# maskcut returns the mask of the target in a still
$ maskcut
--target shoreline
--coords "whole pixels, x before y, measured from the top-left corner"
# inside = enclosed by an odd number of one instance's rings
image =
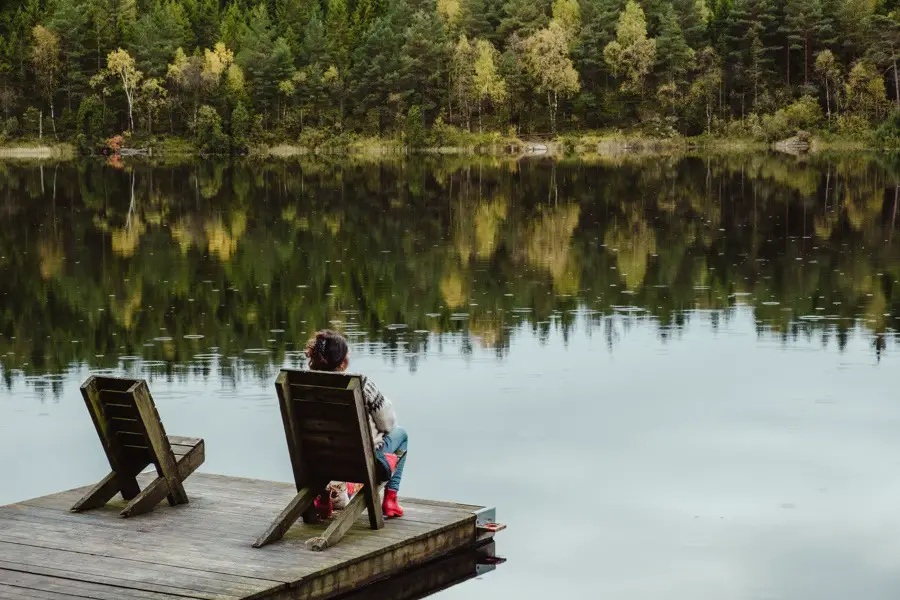
[[[0,159],[7,160],[49,160],[53,159],[62,160],[70,160],[78,157],[79,155],[74,145],[66,143],[60,143],[46,144],[22,142],[24,143],[11,143],[0,146]]]
[[[398,140],[371,138],[342,143],[334,141],[315,147],[286,142],[252,146],[244,157],[259,160],[280,160],[306,157],[318,159],[361,158],[375,159],[413,156],[452,157],[502,157],[515,158],[544,157],[557,159],[574,158],[616,158],[671,155],[700,152],[719,154],[763,152],[778,152],[777,144],[748,139],[734,139],[708,136],[661,138],[620,135],[593,135],[587,133],[562,135],[549,140],[503,138],[437,145],[411,149]],[[74,145],[67,143],[41,144],[30,142],[9,142],[0,146],[0,160],[69,160],[101,155],[81,154]],[[176,158],[225,159],[237,156],[224,154],[204,155],[191,143],[179,138],[163,138],[156,143],[123,149],[129,151],[152,149],[152,159],[166,160]],[[879,152],[885,150],[859,140],[813,137],[807,154],[833,151],[860,152]]]

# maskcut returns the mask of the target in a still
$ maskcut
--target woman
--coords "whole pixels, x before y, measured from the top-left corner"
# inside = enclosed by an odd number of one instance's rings
[[[386,485],[383,503],[383,513],[386,518],[402,517],[404,512],[397,499],[406,458],[408,439],[407,432],[396,424],[396,417],[391,402],[381,393],[372,380],[360,374],[364,399],[376,454],[380,460],[393,464],[393,455],[402,454],[393,467],[393,473]],[[349,365],[349,348],[346,339],[336,332],[329,330],[321,330],[307,344],[306,352],[309,368],[313,370],[337,372],[345,372]],[[326,494],[317,499],[317,506],[323,514],[330,514],[332,506],[331,494]],[[341,484],[331,484],[332,489]]]

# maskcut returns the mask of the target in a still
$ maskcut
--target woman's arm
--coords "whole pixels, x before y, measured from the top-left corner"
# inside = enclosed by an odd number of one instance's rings
[[[367,409],[372,418],[378,432],[385,434],[389,433],[395,429],[397,425],[396,415],[392,404],[389,399],[384,396],[371,379],[363,376],[363,393]]]

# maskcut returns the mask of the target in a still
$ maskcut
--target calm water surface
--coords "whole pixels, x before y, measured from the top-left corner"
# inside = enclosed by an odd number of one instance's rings
[[[106,474],[105,458],[77,388],[92,371],[147,377],[169,433],[204,436],[208,447],[204,471],[287,481],[292,478],[272,383],[279,366],[298,366],[307,336],[324,325],[342,330],[352,341],[352,369],[369,373],[392,399],[413,440],[403,494],[497,506],[508,529],[498,539],[497,552],[510,560],[494,573],[443,592],[443,598],[604,597],[630,599],[894,599],[900,592],[900,406],[898,399],[900,280],[899,164],[884,158],[859,156],[809,159],[757,156],[571,162],[423,161],[350,164],[307,163],[163,166],[92,163],[0,168],[0,505],[93,482]]]

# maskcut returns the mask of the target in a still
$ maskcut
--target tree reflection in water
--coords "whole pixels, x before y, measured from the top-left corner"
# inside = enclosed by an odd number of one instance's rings
[[[227,379],[239,363],[267,378],[282,361],[300,363],[299,350],[310,333],[325,324],[343,330],[361,350],[387,354],[415,368],[416,357],[446,336],[459,336],[467,347],[487,346],[503,357],[520,327],[530,328],[545,337],[553,327],[568,335],[574,327],[597,329],[612,346],[617,338],[609,318],[651,320],[664,341],[682,328],[696,310],[713,311],[715,322],[732,318],[736,310],[752,310],[759,335],[786,340],[805,335],[842,348],[853,328],[863,328],[872,338],[873,352],[891,351],[900,308],[900,224],[898,220],[898,163],[872,156],[796,158],[759,154],[710,157],[589,158],[581,160],[413,159],[406,161],[153,164],[144,162],[113,165],[92,161],[45,166],[0,165],[0,368],[5,380],[59,373],[76,364],[115,369],[134,356],[168,376],[219,370]]]

